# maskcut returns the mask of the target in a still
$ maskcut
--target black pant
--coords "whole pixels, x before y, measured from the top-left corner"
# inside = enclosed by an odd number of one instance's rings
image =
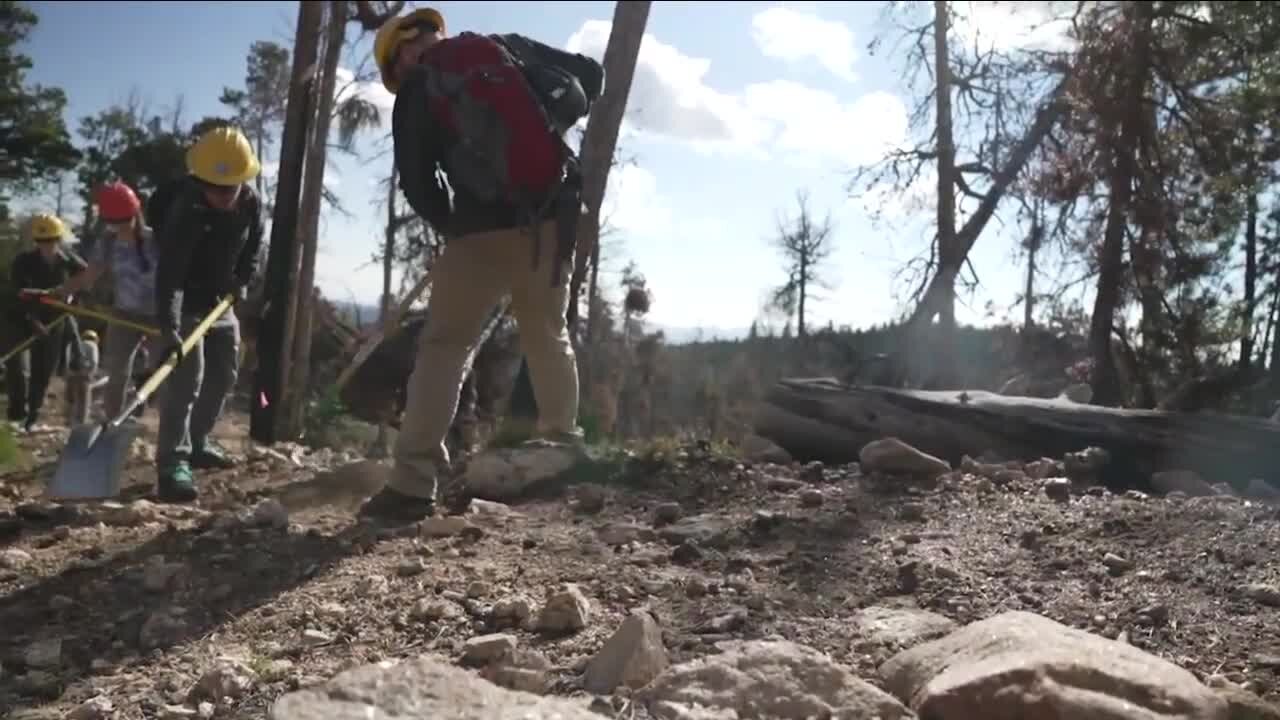
[[[51,379],[61,360],[69,331],[72,337],[77,337],[77,326],[73,318],[68,318],[44,336],[33,343],[25,350],[6,361],[6,389],[8,397],[7,418],[12,421],[35,421],[42,409]],[[25,325],[10,326],[4,352],[27,339],[32,331],[26,326],[26,333],[14,330]],[[80,353],[76,351],[75,356],[79,359]]]

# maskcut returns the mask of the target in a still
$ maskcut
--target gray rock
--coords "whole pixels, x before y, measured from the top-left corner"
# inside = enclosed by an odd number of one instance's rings
[[[477,665],[483,665],[498,661],[513,654],[517,647],[517,639],[514,635],[500,633],[473,637],[464,642],[462,660],[464,664]]]
[[[876,472],[894,475],[907,475],[930,479],[935,479],[951,469],[947,462],[919,450],[895,437],[890,437],[869,443],[860,450],[859,460],[862,471],[866,473]]]
[[[853,621],[861,635],[871,642],[895,651],[909,648],[921,643],[943,636],[957,629],[958,625],[950,619],[929,611],[915,608],[894,608],[878,606],[870,606],[859,611],[853,616]]]
[[[622,624],[588,663],[583,680],[583,688],[597,694],[608,694],[621,685],[636,689],[645,686],[670,665],[663,642],[661,630],[652,616],[645,612],[633,612]]]
[[[197,703],[207,700],[217,703],[227,699],[237,699],[253,687],[254,672],[239,662],[224,660],[204,673],[188,693],[188,702]]]
[[[507,501],[518,498],[539,483],[552,479],[566,472],[583,460],[582,453],[569,445],[542,441],[528,443],[521,447],[490,450],[470,459],[460,479],[473,494],[483,499],[501,501]]]
[[[659,536],[671,545],[681,545],[688,541],[708,547],[723,547],[733,526],[726,519],[709,515],[699,515],[684,518],[658,530]]]
[[[1151,487],[1159,492],[1167,494],[1172,492],[1179,491],[1190,497],[1203,496],[1212,496],[1217,494],[1208,483],[1192,470],[1170,470],[1151,474]]]
[[[67,714],[65,720],[105,720],[113,714],[114,706],[111,700],[103,696],[97,696],[82,703]]]
[[[591,619],[591,603],[575,584],[566,584],[561,590],[551,595],[547,600],[537,619],[536,627],[539,631],[551,633],[572,632],[585,628]]]
[[[434,538],[448,537],[460,534],[472,524],[463,516],[432,516],[424,519],[419,523],[418,532],[421,537]]]
[[[19,569],[27,565],[32,562],[33,558],[31,554],[20,549],[14,548],[0,549],[0,568],[13,569]]]
[[[915,717],[903,705],[889,695],[860,679],[825,655],[811,648],[786,641],[727,641],[720,644],[722,654],[697,659],[669,668],[637,694],[654,716],[668,720],[695,718],[774,718],[796,720],[813,717],[902,719]]]
[[[1280,607],[1280,589],[1275,586],[1260,583],[1247,585],[1241,588],[1242,594],[1260,604],[1272,607]]]
[[[922,717],[941,720],[1053,717],[1059,720],[1095,720],[1105,718],[1227,720],[1227,703],[1184,669],[1131,646],[1068,627],[1033,613],[1007,612],[967,626],[943,638],[910,648],[889,660],[879,669],[886,688],[912,707]]]
[[[39,669],[58,668],[62,662],[62,640],[57,638],[37,641],[28,646],[23,655],[24,662],[29,667]]]
[[[608,545],[615,546],[624,545],[634,542],[650,542],[656,539],[657,535],[652,528],[640,524],[616,522],[597,529],[597,534],[601,541]]]
[[[567,699],[550,698],[504,689],[473,674],[429,657],[394,664],[382,663],[360,667],[340,674],[322,685],[287,694],[276,701],[270,711],[269,720],[368,720],[372,718],[430,718],[444,720],[491,720],[495,718],[520,718],[524,720],[601,720],[584,705]]]

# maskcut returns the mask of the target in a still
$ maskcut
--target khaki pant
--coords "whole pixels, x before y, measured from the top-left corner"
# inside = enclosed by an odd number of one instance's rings
[[[494,306],[509,294],[522,348],[527,358],[539,412],[539,431],[546,434],[577,434],[578,382],[576,363],[565,320],[569,291],[567,279],[572,268],[565,268],[559,287],[551,287],[551,263],[554,256],[555,222],[546,222],[539,230],[542,240],[539,264],[532,266],[533,234],[526,228],[480,233],[453,239],[434,264],[426,321],[408,388],[406,408],[394,451],[395,469],[388,484],[392,489],[416,497],[435,497],[438,468],[448,465],[449,455],[444,442],[458,405],[461,386]]]

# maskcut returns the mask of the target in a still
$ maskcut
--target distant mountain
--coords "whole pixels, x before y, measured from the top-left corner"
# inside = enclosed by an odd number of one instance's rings
[[[379,312],[378,306],[355,303],[347,301],[330,300],[338,313],[351,323],[360,327],[376,324]]]

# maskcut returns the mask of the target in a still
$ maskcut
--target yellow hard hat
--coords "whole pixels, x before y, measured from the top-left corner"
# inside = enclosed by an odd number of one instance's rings
[[[239,129],[228,126],[219,126],[206,131],[187,151],[186,162],[188,171],[197,178],[209,184],[221,186],[237,186],[256,177],[262,168],[248,139]]]
[[[64,224],[57,216],[50,213],[39,213],[32,218],[30,227],[32,239],[36,241],[47,240],[61,240],[66,234],[66,228]]]
[[[93,330],[86,330],[82,335],[82,339],[86,341],[98,342],[98,337],[97,333]]]
[[[434,8],[421,8],[403,16],[391,18],[380,27],[376,34],[374,42],[374,59],[379,69],[384,87],[393,94],[398,91],[398,83],[391,76],[393,62],[396,52],[402,43],[418,36],[422,29],[420,25],[425,22],[433,25],[443,32],[446,28],[444,16]]]

